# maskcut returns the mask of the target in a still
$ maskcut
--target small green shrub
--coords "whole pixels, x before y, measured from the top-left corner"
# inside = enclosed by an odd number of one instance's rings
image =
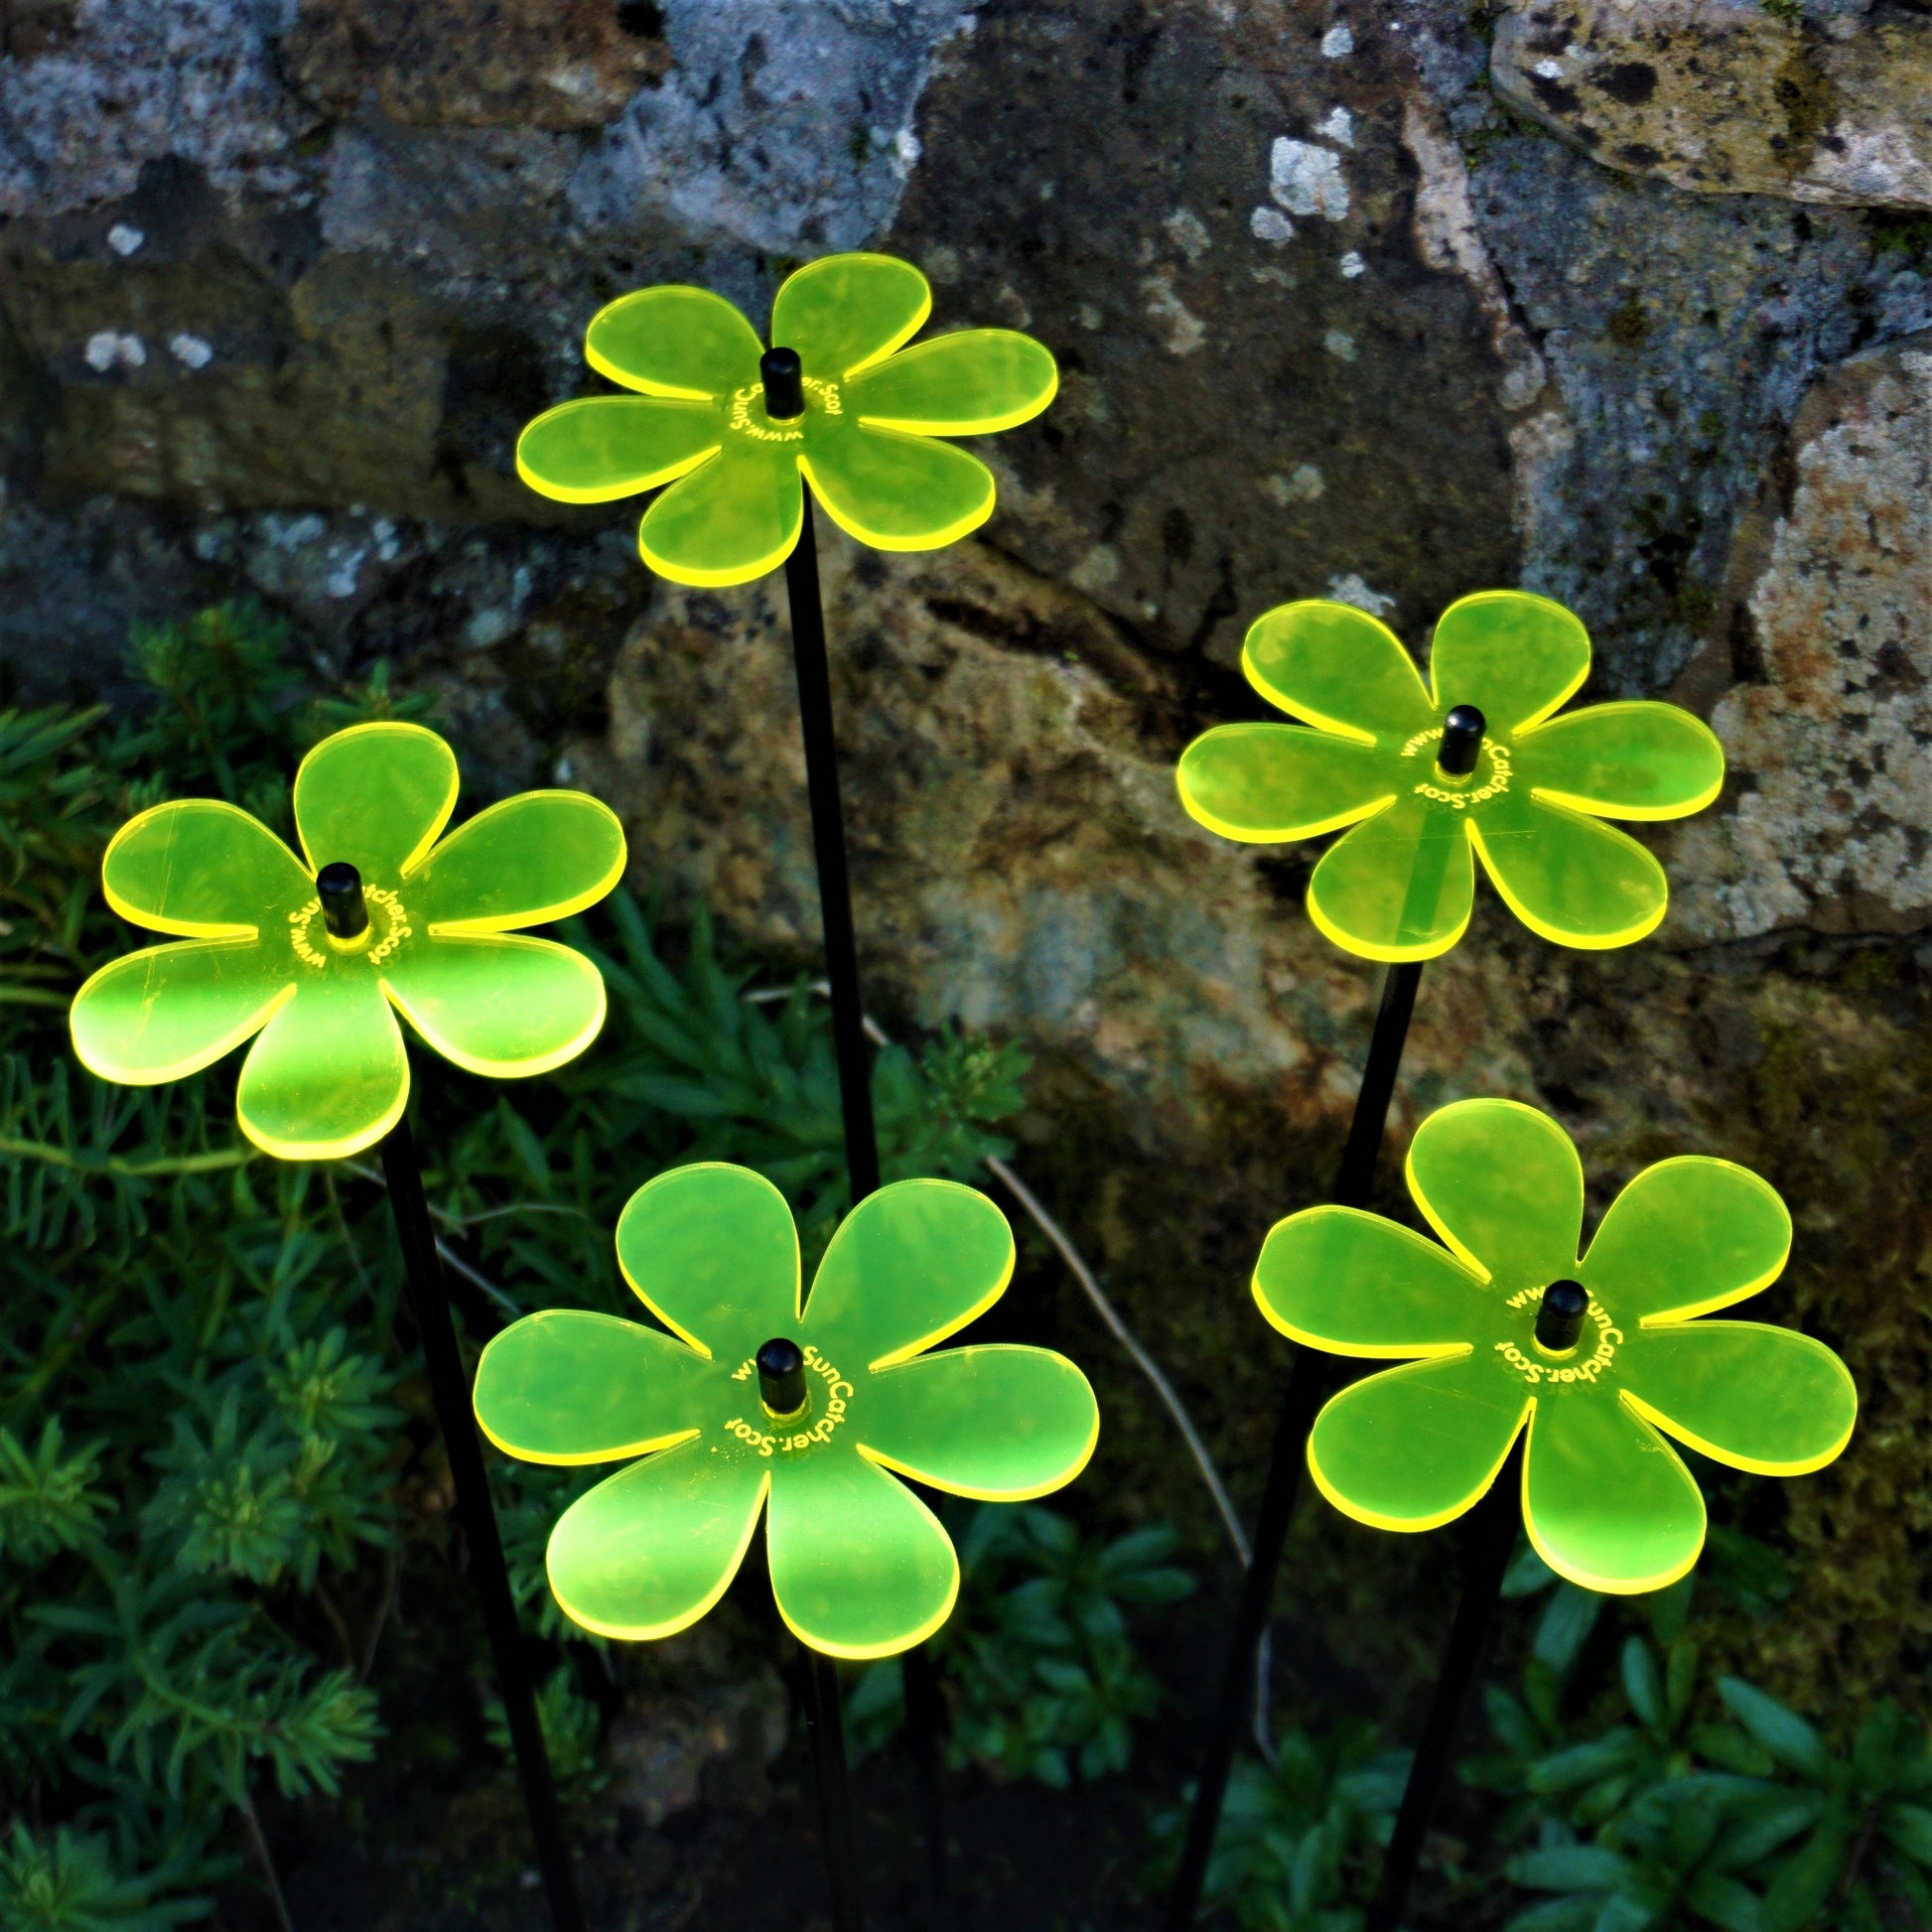
[[[292,633],[251,606],[233,604],[135,638],[129,667],[145,695],[122,716],[67,707],[0,714],[0,1218],[12,1265],[0,1311],[0,1926],[7,1932],[142,1932],[199,1915],[254,1845],[253,1793],[331,1794],[382,1736],[368,1673],[390,1595],[366,1571],[447,1533],[443,1517],[408,1504],[446,1482],[411,1333],[398,1324],[399,1260],[374,1165],[283,1166],[261,1157],[234,1132],[232,1064],[156,1090],[115,1089],[86,1076],[69,1054],[64,1011],[84,974],[141,941],[104,908],[97,874],[106,839],[131,812],[170,795],[221,795],[290,832],[289,783],[303,750],[328,732],[365,717],[421,715],[379,668],[363,687],[311,699]],[[627,1193],[661,1167],[689,1157],[739,1160],[766,1172],[799,1207],[808,1245],[821,1246],[846,1202],[836,1072],[826,1014],[801,981],[773,1006],[748,1000],[758,973],[721,958],[700,910],[680,967],[664,961],[645,910],[621,893],[570,934],[606,966],[612,1015],[598,1045],[558,1077],[496,1088],[419,1055],[415,1083],[433,1207],[461,1268],[456,1283],[473,1346],[525,1308],[560,1303],[635,1310],[613,1265],[610,1230]],[[950,1035],[877,1056],[877,1092],[886,1172],[975,1175],[1021,1098],[1019,1053]],[[518,1595],[556,1653],[541,1705],[567,1793],[594,1794],[600,1713],[572,1672],[592,1641],[560,1619],[543,1580],[542,1542],[564,1498],[600,1475],[498,1462],[493,1471]]]

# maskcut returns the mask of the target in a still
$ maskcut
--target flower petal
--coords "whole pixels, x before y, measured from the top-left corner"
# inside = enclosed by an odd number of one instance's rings
[[[1004,1214],[987,1196],[958,1182],[911,1178],[880,1188],[860,1202],[837,1228],[817,1271],[805,1312],[806,1332],[831,1357],[843,1353],[873,1369],[906,1360],[966,1325],[997,1301],[1009,1284],[1015,1260],[1015,1243]]]
[[[1413,1138],[1404,1172],[1419,1208],[1451,1250],[1504,1296],[1576,1275],[1584,1204],[1584,1173],[1575,1146],[1563,1128],[1543,1112],[1507,1099],[1481,1098],[1451,1104],[1428,1116]]]
[[[1495,889],[1519,919],[1542,937],[1577,949],[1606,949],[1628,945],[1644,937],[1660,923],[1668,904],[1668,882],[1655,856],[1626,834],[1583,814],[1516,795],[1501,800],[1470,821],[1470,834]]]
[[[1462,817],[1448,810],[1435,810],[1411,794],[1351,829],[1321,858],[1311,880],[1307,905],[1311,920],[1332,942],[1358,955],[1389,962],[1433,958],[1451,949],[1465,930],[1472,910],[1474,867]]]
[[[1271,1228],[1254,1272],[1253,1293],[1264,1316],[1291,1339],[1306,1345],[1353,1356],[1403,1357],[1464,1353],[1470,1317],[1482,1286],[1437,1243],[1380,1216],[1349,1207],[1322,1205],[1294,1214]]]
[[[259,941],[215,940],[148,948],[112,961],[85,981],[70,1009],[70,1029],[76,1057],[96,1076],[124,1084],[145,1085],[180,1079],[210,1064],[256,1033],[293,990],[287,975]]]
[[[1276,843],[1311,837],[1346,825],[1393,801],[1397,791],[1386,756],[1356,741],[1293,726],[1259,722],[1216,727],[1192,742],[1182,754],[1175,774],[1183,806],[1196,821],[1225,837],[1259,843]]]
[[[795,444],[738,446],[667,488],[648,509],[639,526],[639,549],[643,562],[661,577],[694,586],[722,587],[752,581],[783,563],[796,543],[802,523],[803,496]]]
[[[547,1568],[552,1590],[564,1612],[584,1628],[621,1641],[665,1638],[699,1620],[723,1596],[749,1546],[765,1493],[769,1461],[698,1438],[632,1464],[593,1488],[566,1511],[548,1539]]]
[[[515,465],[524,483],[548,498],[575,503],[604,502],[654,488],[694,469],[722,445],[723,419],[718,405],[645,396],[578,398],[543,413],[525,427],[516,444]]]
[[[897,1472],[937,1488],[985,1500],[1016,1502],[1045,1495],[1069,1483],[1087,1463],[1097,1440],[1100,1420],[1092,1388],[1076,1365],[1046,1348],[981,1344],[921,1356],[869,1377],[855,1421],[856,1440],[865,1451]]]
[[[390,998],[428,1044],[460,1067],[486,1077],[524,1077],[549,1071],[578,1056],[598,1035],[606,1015],[606,991],[597,967],[584,955],[554,942],[520,936],[429,937],[399,950],[380,970]]]
[[[1792,1224],[1787,1208],[1770,1184],[1746,1169],[1719,1159],[1691,1156],[1669,1159],[1641,1171],[1613,1201],[1598,1227],[1579,1274],[1587,1287],[1626,1325],[1685,1319],[1729,1306],[1762,1290],[1781,1274],[1791,1246]]]
[[[1701,1320],[1643,1331],[1628,1337],[1617,1366],[1628,1400],[1644,1418],[1718,1461],[1758,1473],[1791,1476],[1815,1470],[1834,1460],[1849,1442],[1857,1416],[1858,1394],[1847,1366],[1822,1342],[1791,1329],[1767,1324]]]
[[[1589,707],[1555,719],[1523,735],[1516,743],[1516,777],[1538,798],[1587,813],[1629,820],[1666,820],[1690,815],[1711,803],[1723,788],[1725,753],[1714,732],[1693,714],[1666,703],[1635,701]]]
[[[1308,1446],[1309,1468],[1322,1493],[1343,1513],[1380,1529],[1423,1532],[1460,1516],[1488,1489],[1502,1465],[1532,1401],[1527,1391],[1496,1375],[1490,1364],[1463,1354],[1451,1358],[1422,1361],[1366,1377],[1331,1399],[1318,1415]]]
[[[617,1259],[627,1283],[657,1317],[704,1356],[729,1362],[751,1354],[767,1338],[794,1334],[798,1323],[799,1253],[790,1209],[774,1185],[751,1170],[719,1163],[698,1163],[671,1170],[636,1189],[622,1210],[616,1234]]]
[[[621,878],[627,856],[622,825],[611,808],[583,792],[541,789],[522,793],[488,807],[463,824],[434,848],[410,880],[410,908],[422,931],[476,933],[500,932],[568,916],[602,899]]]
[[[479,1425],[496,1447],[525,1461],[569,1465],[628,1458],[667,1447],[702,1427],[715,1405],[704,1400],[717,1373],[686,1345],[638,1322],[584,1311],[554,1310],[527,1315],[494,1337],[483,1350],[476,1372],[473,1399]]]
[[[628,294],[600,309],[587,330],[585,354],[590,365],[612,380],[647,395],[700,400],[717,396],[757,378],[762,346],[750,323],[729,301],[705,289],[667,283]]]
[[[859,428],[816,445],[801,463],[813,490],[835,522],[859,541],[888,551],[923,551],[948,545],[984,523],[995,508],[996,490],[992,474],[978,458],[952,445],[878,429]]]
[[[1583,622],[1561,604],[1518,590],[1480,592],[1454,602],[1438,620],[1430,657],[1436,713],[1463,704],[1476,705],[1492,731],[1513,736],[1550,716],[1584,684],[1590,666],[1590,642]]]
[[[998,432],[1027,422],[1048,407],[1058,387],[1055,359],[1042,344],[1015,331],[980,328],[939,337],[900,351],[857,377],[850,402],[862,424],[933,436],[964,436]]]
[[[1579,1387],[1556,1394],[1540,1393],[1526,1450],[1524,1497],[1526,1528],[1537,1553],[1560,1575],[1583,1587],[1605,1593],[1638,1593],[1663,1588],[1692,1569],[1702,1548],[1707,1514],[1698,1486],[1670,1445],[1619,1401],[1604,1400],[1601,1388]]]
[[[313,869],[341,861],[354,865],[367,883],[396,882],[430,850],[455,806],[459,780],[455,755],[437,733],[399,721],[358,725],[325,739],[303,759],[294,783],[294,811],[303,847]]]
[[[854,1660],[897,1654],[924,1640],[944,1623],[958,1594],[959,1569],[953,1547],[937,1519],[898,1479],[858,1453],[819,1450],[786,1460],[775,1468],[767,1532],[768,1560],[773,1592],[781,1617],[801,1642],[822,1653]]]
[[[337,970],[306,978],[257,1037],[243,1064],[237,1091],[237,1119],[247,1137],[269,1154],[284,1160],[345,1159],[380,1141],[403,1115],[410,1076],[402,1037],[375,975],[364,970]]]
[[[1327,601],[1301,601],[1264,612],[1249,628],[1242,652],[1243,669],[1251,684],[1272,703],[1321,729],[1366,742],[1387,738],[1401,740],[1440,723],[1413,659],[1388,626],[1353,606]]]
[[[192,937],[241,937],[282,925],[287,913],[311,897],[314,882],[286,845],[253,816],[221,800],[196,799],[163,803],[140,813],[123,825],[110,842],[102,862],[103,895],[119,916],[146,929]]]
[[[826,256],[794,272],[777,291],[771,318],[771,343],[797,350],[806,376],[843,382],[890,355],[911,337],[931,312],[930,290],[924,276],[913,265],[894,257],[864,252]]]

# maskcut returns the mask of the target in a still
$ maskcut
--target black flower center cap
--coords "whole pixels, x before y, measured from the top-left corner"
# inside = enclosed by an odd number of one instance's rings
[[[1457,704],[1447,713],[1437,760],[1439,771],[1448,776],[1466,776],[1474,770],[1486,729],[1485,715],[1473,705]]]
[[[1535,1326],[1535,1339],[1542,1348],[1553,1353],[1564,1353],[1575,1347],[1581,1335],[1589,1301],[1588,1293],[1580,1282],[1568,1278],[1555,1281],[1544,1289]]]
[[[354,866],[345,862],[334,862],[321,868],[315,879],[326,928],[331,937],[340,940],[354,940],[368,931],[369,921],[360,875]]]
[[[759,366],[767,416],[774,421],[790,421],[804,415],[805,405],[801,357],[795,349],[775,345],[761,354]]]
[[[759,1347],[755,1358],[763,1406],[773,1420],[788,1420],[801,1414],[807,1406],[808,1394],[803,1353],[796,1343],[786,1337],[772,1337]]]

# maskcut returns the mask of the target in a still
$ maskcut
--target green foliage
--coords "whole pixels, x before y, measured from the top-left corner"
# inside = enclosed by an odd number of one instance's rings
[[[97,871],[106,841],[131,812],[167,796],[218,794],[290,832],[289,785],[300,755],[323,734],[371,716],[420,716],[423,702],[394,694],[384,665],[363,686],[311,700],[292,634],[250,605],[230,605],[135,638],[130,667],[145,696],[120,716],[64,707],[0,714],[0,1225],[11,1267],[0,1314],[0,1932],[146,1932],[207,1911],[208,1887],[238,1870],[254,1792],[328,1796],[381,1734],[367,1672],[390,1597],[380,1576],[405,1544],[441,1545],[442,1456],[409,1331],[398,1329],[399,1265],[378,1173],[366,1163],[287,1168],[259,1156],[234,1132],[232,1062],[166,1087],[134,1091],[96,1083],[69,1054],[65,1008],[84,974],[140,941],[100,901]],[[522,1310],[561,1302],[637,1311],[614,1270],[610,1231],[624,1197],[660,1167],[696,1156],[749,1162],[787,1189],[820,1242],[845,1204],[836,1075],[825,1010],[801,984],[762,1005],[752,969],[721,959],[701,911],[680,966],[665,963],[644,910],[621,896],[572,934],[609,965],[613,1013],[603,1040],[562,1076],[498,1089],[419,1055],[414,1064],[433,1207],[470,1296],[471,1344]],[[1020,1055],[951,1036],[878,1055],[879,1107],[887,1172],[975,1174],[1019,1101]],[[542,1543],[563,1502],[601,1474],[498,1463],[493,1471],[517,1589],[556,1653],[542,1709],[567,1791],[581,1800],[597,1790],[598,1708],[575,1688],[590,1641],[559,1617],[543,1581]]]
[[[1068,1520],[1040,1506],[972,1506],[958,1513],[952,1525],[962,1569],[961,1596],[953,1617],[933,1641],[949,1706],[948,1757],[955,1768],[972,1762],[1002,1778],[1033,1778],[1055,1788],[1126,1771],[1132,1761],[1134,1722],[1154,1715],[1161,1690],[1134,1648],[1129,1611],[1176,1600],[1193,1589],[1191,1577],[1169,1562],[1179,1540],[1170,1525],[1148,1525],[1112,1540],[1082,1535]],[[848,1725],[859,1754],[875,1749],[903,1719],[899,1665],[894,1660],[858,1672],[847,1705]]]
[[[1208,1911],[1227,1910],[1244,1932],[1358,1932],[1379,1868],[1375,1855],[1388,1844],[1409,1768],[1409,1753],[1383,1750],[1374,1726],[1347,1717],[1319,1735],[1298,1727],[1279,1733],[1272,1765],[1241,1759],[1233,1769],[1205,1879],[1202,1902]],[[1172,1880],[1186,1817],[1177,1810],[1157,1819],[1155,1830],[1162,1854],[1154,1874],[1164,1886]]]
[[[1536,1835],[1536,1847],[1509,1860],[1505,1872],[1517,1886],[1558,1894],[1514,1916],[1508,1932],[1589,1932],[1715,1926],[1725,1932],[1876,1932],[1901,1900],[1922,1924],[1932,1919],[1932,1812],[1921,1802],[1932,1786],[1932,1751],[1920,1726],[1888,1702],[1869,1712],[1843,1757],[1809,1724],[1764,1692],[1731,1676],[1710,1685],[1687,1627],[1691,1580],[1639,1602],[1651,1634],[1627,1633],[1618,1649],[1613,1691],[1581,1717],[1564,1713],[1573,1672],[1605,1601],[1551,1579],[1533,1558],[1519,1557],[1508,1586],[1525,1594],[1555,1584],[1524,1667],[1521,1695],[1492,1687],[1486,1703],[1497,1749],[1462,1764],[1463,1780],[1509,1798],[1502,1836]],[[1774,1601],[1787,1586],[1773,1553],[1731,1531],[1712,1564],[1713,1580],[1734,1605]]]

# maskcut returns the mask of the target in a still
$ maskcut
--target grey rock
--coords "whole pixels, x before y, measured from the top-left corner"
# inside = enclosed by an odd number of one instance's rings
[[[1687,695],[1709,701],[1713,685],[1722,688],[1710,717],[1725,747],[1730,773],[1724,808],[1680,828],[1675,841],[1684,879],[1674,919],[1680,938],[1733,940],[1797,924],[1824,931],[1910,931],[1932,922],[1932,336],[1854,358],[1825,375],[1806,398],[1773,475],[1780,478],[1740,532],[1729,606],[1718,637],[1689,674]]]
[[[1828,25],[1739,0],[1510,0],[1496,31],[1491,71],[1499,95],[1605,165],[1652,175],[1696,192],[1780,195],[1802,203],[1932,208],[1932,17],[1904,7],[1835,17]]]

